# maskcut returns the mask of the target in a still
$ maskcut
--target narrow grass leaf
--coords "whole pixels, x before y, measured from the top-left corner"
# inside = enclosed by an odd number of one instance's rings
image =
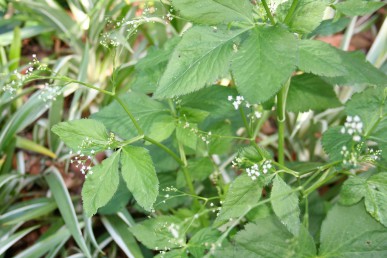
[[[91,255],[84,239],[81,232],[80,227],[70,195],[60,174],[58,170],[52,167],[45,176],[45,178],[49,186],[55,200],[58,205],[58,208],[67,227],[76,242],[83,252],[86,257],[91,257]]]
[[[20,231],[14,234],[7,238],[0,240],[0,255],[1,255],[10,247],[21,239],[29,233],[35,229],[39,227],[40,226],[34,226]]]

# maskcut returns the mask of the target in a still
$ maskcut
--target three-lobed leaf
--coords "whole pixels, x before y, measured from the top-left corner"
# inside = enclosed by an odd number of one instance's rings
[[[159,184],[155,169],[151,158],[148,152],[145,148],[128,145],[122,149],[121,160],[121,168],[122,176],[128,188],[140,206],[146,210],[151,211],[158,195],[159,188]]]

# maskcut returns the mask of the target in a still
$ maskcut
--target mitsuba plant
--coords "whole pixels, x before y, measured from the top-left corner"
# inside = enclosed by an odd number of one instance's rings
[[[169,39],[162,48],[155,48],[136,64],[130,92],[122,95],[87,84],[83,84],[111,97],[112,103],[87,119],[59,123],[51,128],[68,146],[72,161],[85,175],[82,196],[86,216],[116,212],[129,207],[132,213],[142,212],[147,215],[129,230],[146,247],[157,252],[159,257],[305,257],[387,257],[387,104],[386,75],[366,61],[363,53],[343,51],[313,38],[327,30],[339,31],[349,23],[348,17],[372,13],[383,6],[384,2],[353,0],[348,1],[280,0],[265,1],[233,0],[172,0],[168,18],[182,19],[193,24],[178,37]],[[108,157],[96,165],[94,155],[104,151]]]

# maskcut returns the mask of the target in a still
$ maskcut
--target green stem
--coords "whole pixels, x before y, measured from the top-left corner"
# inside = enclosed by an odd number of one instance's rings
[[[284,160],[285,154],[284,156],[285,146],[285,122],[286,118],[285,114],[286,108],[286,99],[290,83],[290,77],[289,79],[285,84],[277,95],[277,110],[278,132],[278,162],[280,165],[284,165]]]
[[[277,162],[273,161],[271,162],[278,167],[282,170],[283,170],[283,172],[290,174],[298,178],[300,177],[299,173],[295,171],[290,169],[283,165]]]
[[[242,106],[239,110],[240,110],[240,113],[244,124],[247,132],[248,137],[251,138],[251,136],[250,127],[245,114]]]
[[[149,142],[157,146],[162,149],[172,157],[176,162],[182,166],[184,166],[185,165],[183,161],[172,151],[167,147],[159,142],[147,136],[144,136],[143,138],[144,140]]]
[[[299,1],[297,0],[293,0],[293,1],[288,13],[287,14],[285,18],[284,23],[288,25],[292,18],[295,10]]]
[[[116,95],[112,95],[114,99],[118,102],[125,111],[131,120],[135,127],[139,135],[144,135],[144,133],[140,126],[139,125],[136,119],[126,106],[124,102]]]
[[[268,17],[273,25],[275,25],[275,21],[273,16],[272,15],[268,6],[266,0],[263,0],[261,1],[263,5]]]
[[[120,146],[123,147],[127,145],[138,141],[144,138],[144,135],[139,135],[137,136],[132,138],[128,140],[124,141],[120,143]]]

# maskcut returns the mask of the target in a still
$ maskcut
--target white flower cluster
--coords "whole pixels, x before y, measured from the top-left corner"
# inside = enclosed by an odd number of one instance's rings
[[[76,156],[72,159],[70,161],[71,164],[75,164],[76,168],[80,168],[82,174],[86,176],[84,177],[87,178],[87,175],[91,175],[93,174],[92,167],[92,162],[93,157],[90,155],[86,155],[79,150],[76,152]],[[95,154],[95,151],[93,150],[92,149],[91,154]],[[73,151],[70,151],[70,155],[73,155]]]
[[[200,139],[208,145],[210,143],[210,139],[212,135],[212,133],[211,131],[207,132],[200,131],[195,127],[191,127],[190,123],[187,121],[186,120],[183,126],[184,129],[188,129],[192,132]],[[180,120],[179,123],[182,123]]]
[[[258,105],[256,104],[251,104],[247,101],[245,100],[243,96],[236,96],[234,100],[234,97],[230,95],[229,97],[228,95],[228,101],[232,101],[233,107],[234,105],[235,110],[238,110],[241,105],[243,105],[247,108],[251,108],[256,109],[251,113],[253,114],[248,114],[248,118],[249,117],[252,119],[257,119],[261,118],[262,114],[262,113],[256,110],[258,107]]]
[[[24,74],[20,73],[16,70],[11,74],[9,75],[10,81],[10,82],[3,86],[2,90],[11,94],[17,93],[18,89],[19,89],[23,87],[23,86],[33,73],[34,70],[46,70],[48,66],[40,64],[39,60],[37,59],[36,54],[32,54],[32,62],[29,63],[30,66],[25,70]]]
[[[371,163],[376,162],[374,161],[380,160],[382,152],[381,150],[375,150],[368,148],[363,153],[362,151],[364,144],[365,143],[361,143],[356,146],[355,150],[348,150],[347,146],[342,146],[341,152],[340,152],[344,159],[343,160],[343,164],[345,165],[349,165],[355,167],[360,163],[364,162]]]
[[[272,167],[271,161],[269,160],[265,160],[261,165],[261,170],[259,164],[255,164],[249,168],[246,168],[246,171],[248,175],[252,180],[256,180],[262,174],[267,174]]]
[[[57,96],[59,96],[61,93],[61,87],[57,86],[51,86],[47,83],[45,83],[38,98],[43,100],[43,102],[48,102],[46,105],[47,108],[51,102],[56,100]]]
[[[237,109],[238,111],[240,104],[241,106],[244,101],[245,101],[243,96],[236,96],[235,100],[234,101],[234,97],[230,95],[229,97],[228,95],[228,101],[233,101],[232,103],[236,111]],[[251,106],[246,100],[246,107],[249,108]]]
[[[343,134],[347,133],[348,134],[352,136],[353,141],[358,142],[362,141],[361,140],[361,136],[363,128],[363,124],[359,116],[355,115],[357,116],[351,117],[353,116],[347,116],[346,121],[344,125],[345,126],[341,128],[340,132]]]

